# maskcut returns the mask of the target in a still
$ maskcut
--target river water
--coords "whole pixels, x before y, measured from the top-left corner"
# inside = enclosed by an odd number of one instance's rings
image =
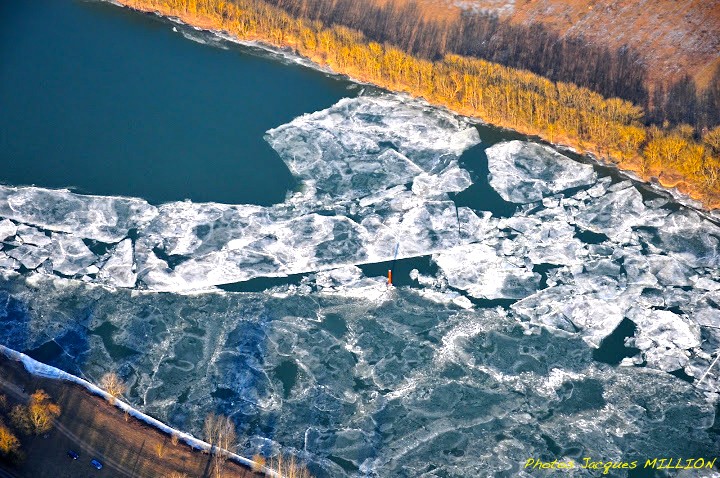
[[[0,343],[95,382],[112,369],[129,383],[128,402],[173,426],[201,435],[203,416],[212,411],[231,416],[238,427],[241,454],[294,452],[319,476],[530,476],[549,473],[523,467],[528,459],[575,463],[568,476],[600,476],[583,461],[639,462],[637,469],[612,469],[607,476],[669,476],[667,472],[642,468],[645,459],[714,457],[720,443],[718,419],[719,368],[710,368],[720,346],[720,226],[702,215],[602,167],[508,131],[478,125],[426,104],[307,67],[290,55],[237,44],[177,23],[100,2],[35,0],[0,4],[0,231]],[[387,269],[392,269],[394,288],[386,284]],[[689,476],[719,476],[716,469]]]

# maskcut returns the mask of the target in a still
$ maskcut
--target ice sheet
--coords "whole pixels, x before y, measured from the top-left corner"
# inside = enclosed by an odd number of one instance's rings
[[[592,360],[592,349],[574,333],[557,333],[518,321],[513,312],[499,309],[463,309],[449,301],[434,301],[422,290],[388,288],[389,299],[352,298],[343,289],[357,284],[360,291],[373,284],[351,267],[318,274],[314,284],[321,292],[294,291],[263,293],[157,294],[99,288],[51,276],[16,277],[2,283],[7,311],[26,307],[27,343],[32,348],[52,338],[69,353],[83,358],[77,362],[86,376],[99,376],[112,369],[129,382],[128,400],[139,410],[177,428],[199,434],[207,411],[220,411],[234,417],[243,454],[275,453],[280,445],[310,460],[315,476],[421,476],[431,469],[452,476],[472,476],[473,470],[518,476],[528,455],[579,460],[574,448],[593,450],[593,455],[643,459],[648,456],[702,456],[713,453],[720,441],[712,429],[717,399],[668,374],[651,368],[609,367]],[[662,335],[674,344],[688,345],[671,333]],[[54,331],[51,338],[40,331]]]

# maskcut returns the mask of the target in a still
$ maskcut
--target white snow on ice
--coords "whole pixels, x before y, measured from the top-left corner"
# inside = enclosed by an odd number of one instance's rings
[[[507,202],[526,203],[540,200],[544,197],[571,188],[595,183],[597,176],[592,166],[574,161],[562,155],[551,148],[535,143],[516,141],[496,144],[486,150],[490,175],[490,184]]]
[[[328,109],[300,117],[268,132],[266,138],[303,184],[303,191],[290,195],[284,203],[269,207],[209,203],[175,202],[154,207],[139,199],[85,196],[62,190],[0,187],[0,235],[5,240],[0,266],[11,269],[25,268],[120,287],[179,292],[206,289],[216,285],[291,274],[316,273],[316,292],[383,299],[382,282],[360,276],[356,265],[392,260],[397,246],[399,259],[430,255],[439,270],[437,278],[416,275],[426,299],[472,308],[468,296],[477,299],[517,299],[511,310],[519,320],[582,337],[590,346],[598,348],[624,318],[633,321],[638,329],[630,341],[642,352],[634,359],[666,371],[677,366],[696,378],[712,358],[711,344],[697,340],[703,333],[714,337],[709,318],[718,311],[718,301],[706,299],[705,292],[720,290],[720,227],[690,210],[669,208],[665,199],[648,199],[629,181],[614,182],[608,177],[598,179],[592,166],[574,161],[545,146],[516,140],[487,148],[491,186],[506,200],[522,204],[511,217],[501,218],[455,205],[446,193],[462,191],[471,184],[470,174],[458,165],[459,154],[479,142],[478,132],[467,120],[393,94],[344,99]],[[103,243],[107,252],[93,253],[92,241]],[[712,372],[704,385],[713,388],[719,372]]]

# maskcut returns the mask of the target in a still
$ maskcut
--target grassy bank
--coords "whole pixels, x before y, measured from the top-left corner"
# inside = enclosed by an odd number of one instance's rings
[[[550,142],[568,145],[584,153],[590,153],[625,170],[632,171],[645,180],[656,180],[665,187],[675,187],[712,209],[720,207],[720,127],[708,132],[701,138],[695,138],[692,127],[661,128],[644,126],[642,108],[623,100],[608,98],[569,83],[553,82],[534,74],[481,60],[453,55],[434,61],[419,59],[391,46],[372,42],[355,30],[292,18],[287,13],[260,0],[239,0],[232,2],[217,0],[118,0],[123,4],[142,11],[156,11],[163,15],[177,17],[189,24],[206,29],[223,30],[241,40],[261,41],[279,47],[288,47],[317,63],[362,81],[423,98],[432,103],[495,125],[538,136]]]

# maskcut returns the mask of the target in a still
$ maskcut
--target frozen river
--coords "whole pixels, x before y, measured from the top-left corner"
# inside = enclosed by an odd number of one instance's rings
[[[697,212],[602,168],[512,133],[482,126],[415,100],[361,86],[297,65],[291,60],[228,43],[209,34],[104,4],[36,1],[3,4],[2,35],[14,38],[16,48],[0,48],[0,95],[9,107],[0,120],[0,180],[0,343],[92,381],[114,369],[131,385],[126,397],[133,405],[173,426],[200,434],[205,413],[230,414],[238,426],[241,454],[271,453],[281,448],[307,459],[317,476],[517,477],[541,474],[522,467],[529,458],[576,462],[568,476],[600,476],[597,470],[582,468],[583,460],[641,463],[636,470],[613,469],[608,476],[670,476],[641,466],[647,458],[712,458],[720,446],[720,365],[710,367],[720,348],[720,226]],[[54,101],[30,95],[45,84]],[[393,266],[396,287],[388,287],[384,275]],[[715,469],[685,476],[720,476]]]

